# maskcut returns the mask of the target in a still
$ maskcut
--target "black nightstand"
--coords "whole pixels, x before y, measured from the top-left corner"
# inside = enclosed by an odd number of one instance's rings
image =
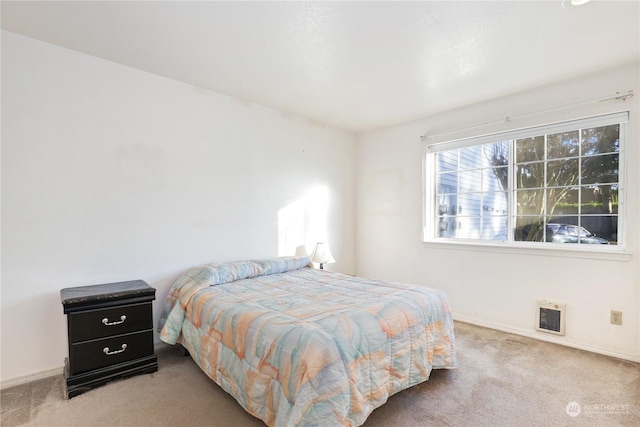
[[[68,332],[68,356],[65,360],[66,395],[70,398],[115,379],[158,371],[157,357],[154,353],[152,303],[155,298],[155,290],[142,280],[122,282],[62,289],[60,293],[64,311],[67,316]]]

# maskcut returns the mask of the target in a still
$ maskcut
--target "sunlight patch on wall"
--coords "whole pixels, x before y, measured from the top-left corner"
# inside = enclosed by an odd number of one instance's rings
[[[305,210],[303,201],[299,200],[289,204],[278,211],[278,256],[294,255],[297,246],[301,245],[304,240],[304,214]]]
[[[298,247],[303,246],[309,254],[317,242],[325,242],[327,237],[327,224],[329,197],[329,192],[327,186],[318,186],[310,190],[301,198],[286,205],[278,211],[278,256],[288,256],[296,254]]]

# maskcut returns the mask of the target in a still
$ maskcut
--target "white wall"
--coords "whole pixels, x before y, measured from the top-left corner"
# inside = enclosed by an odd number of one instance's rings
[[[61,367],[66,353],[66,322],[59,296],[61,288],[143,278],[157,289],[154,317],[157,323],[160,303],[175,279],[190,266],[205,262],[278,256],[278,211],[309,194],[326,194],[325,230],[305,237],[310,248],[319,234],[325,234],[337,263],[331,267],[344,272],[354,272],[354,169],[355,137],[350,133],[202,89],[3,31],[2,36],[2,245],[1,378],[4,386]]]
[[[356,270],[358,275],[377,277],[423,284],[443,289],[448,294],[456,318],[466,321],[630,359],[640,361],[640,272],[638,252],[640,244],[640,184],[639,109],[640,93],[638,80],[639,68],[638,63],[579,78],[416,121],[408,124],[360,135],[357,143]],[[528,118],[455,133],[430,140],[435,142],[623,110],[631,110],[627,143],[627,249],[631,254],[617,259],[572,257],[558,251],[552,252],[504,250],[500,251],[422,243],[422,159],[421,134],[435,135],[480,124],[610,95],[633,89],[636,96],[626,101],[609,101],[569,108]],[[562,338],[535,332],[535,302],[538,298],[555,300],[567,303],[566,336]],[[609,325],[610,309],[623,310],[623,326]]]

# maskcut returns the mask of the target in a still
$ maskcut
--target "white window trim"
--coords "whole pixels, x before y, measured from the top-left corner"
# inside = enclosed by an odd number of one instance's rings
[[[465,249],[495,252],[521,253],[529,255],[560,256],[628,261],[632,253],[626,250],[626,177],[627,165],[626,146],[628,142],[628,125],[629,111],[608,114],[575,120],[565,121],[466,138],[430,144],[424,140],[422,149],[423,175],[423,242],[425,246],[449,249]],[[435,237],[434,227],[435,205],[435,153],[448,150],[495,142],[501,140],[509,140],[523,138],[541,134],[548,134],[574,130],[583,127],[598,127],[620,123],[620,150],[618,183],[619,187],[618,222],[620,240],[617,245],[603,245],[557,244],[541,242],[501,241]],[[508,227],[512,227],[513,212],[509,211]],[[513,168],[513,153],[510,153],[509,168]],[[513,197],[513,188],[508,188],[509,198]]]

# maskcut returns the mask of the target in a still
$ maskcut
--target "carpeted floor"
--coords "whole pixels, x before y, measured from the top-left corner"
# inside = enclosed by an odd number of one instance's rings
[[[422,426],[514,427],[519,426],[640,426],[640,365],[583,351],[457,322],[456,332],[459,366],[457,370],[433,371],[429,381],[392,396],[387,403],[373,412],[364,425],[370,427]],[[184,357],[178,348],[168,347],[158,352],[159,372],[116,381],[69,400],[63,398],[63,380],[61,375],[1,391],[1,426],[213,426],[265,426],[261,421],[247,414],[234,400],[204,375],[189,357]]]

